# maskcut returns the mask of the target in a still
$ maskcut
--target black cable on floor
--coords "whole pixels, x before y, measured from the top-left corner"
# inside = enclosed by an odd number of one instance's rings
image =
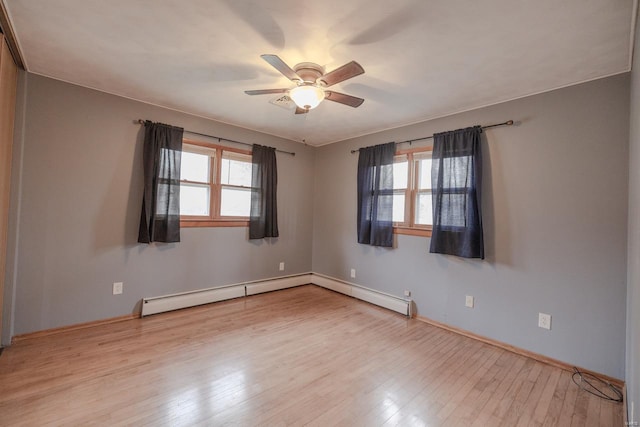
[[[623,396],[622,391],[611,383],[586,372],[582,372],[575,367],[572,376],[573,382],[583,390],[603,399],[616,402],[623,402]]]

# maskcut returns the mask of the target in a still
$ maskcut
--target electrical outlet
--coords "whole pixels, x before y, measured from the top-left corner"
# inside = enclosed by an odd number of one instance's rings
[[[352,268],[350,273],[350,277],[352,278],[356,278],[356,270]]]
[[[465,306],[469,308],[473,308],[474,306],[474,297],[472,296],[466,295],[465,304]]]
[[[551,315],[543,313],[539,313],[538,327],[549,330],[551,329]]]
[[[113,295],[118,295],[123,293],[123,282],[114,282],[113,285]]]
[[[409,290],[405,290],[404,292],[404,296],[408,298],[411,297],[411,291]]]
[[[285,269],[285,264],[284,262],[280,262],[279,265],[279,271],[284,271]]]

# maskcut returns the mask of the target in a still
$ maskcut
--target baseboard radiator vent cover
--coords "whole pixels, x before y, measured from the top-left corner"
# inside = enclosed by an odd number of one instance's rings
[[[350,296],[399,313],[411,318],[412,312],[412,301],[330,277],[314,273],[303,274],[224,286],[156,297],[143,298],[141,316],[145,316],[185,308],[273,291],[304,285],[311,284]]]
[[[315,273],[312,273],[311,283],[315,285],[335,291],[379,306],[397,312],[406,316],[411,317],[413,304],[411,300],[398,297],[382,292],[326,276]]]
[[[236,284],[181,293],[147,298],[143,298],[142,303],[142,309],[141,313],[142,317],[155,314],[185,308],[206,304],[277,290],[308,284],[310,283],[310,274],[303,274],[301,275],[293,276]]]

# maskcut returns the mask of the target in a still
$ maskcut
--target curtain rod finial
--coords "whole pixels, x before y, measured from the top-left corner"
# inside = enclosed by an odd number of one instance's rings
[[[507,120],[509,121],[505,122],[505,124],[510,126],[514,124],[514,121],[512,120]]]

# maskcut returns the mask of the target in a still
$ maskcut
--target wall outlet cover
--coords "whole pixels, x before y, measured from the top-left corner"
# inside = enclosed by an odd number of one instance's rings
[[[279,265],[279,271],[284,271],[285,269],[285,264],[284,262],[280,262]]]
[[[465,301],[465,306],[469,308],[473,308],[474,306],[474,297],[472,296],[467,295]]]
[[[351,278],[356,278],[356,271],[355,269],[351,269],[351,270],[350,274]]]
[[[123,282],[114,282],[112,292],[113,290],[113,295],[118,295],[123,293]]]
[[[538,327],[549,330],[551,329],[551,314],[539,313]]]

